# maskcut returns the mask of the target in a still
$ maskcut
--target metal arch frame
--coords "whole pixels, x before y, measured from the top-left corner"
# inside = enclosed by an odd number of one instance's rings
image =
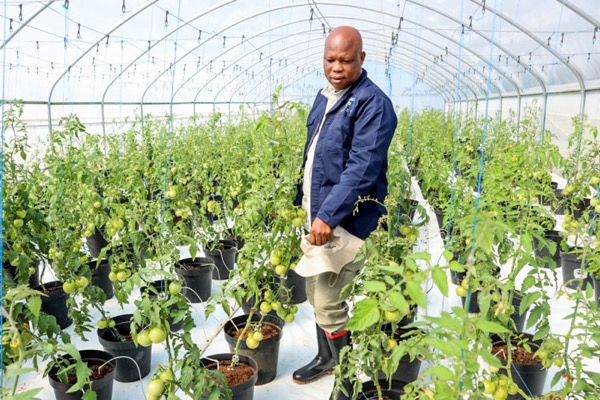
[[[0,50],[2,50],[17,34],[42,12],[52,4],[56,1],[55,0],[51,0],[46,3],[29,18],[23,23],[1,44],[0,45]]]
[[[156,41],[143,51],[137,57],[118,73],[116,77],[107,85],[102,96],[101,103],[101,118],[103,133],[105,133],[105,99],[108,91],[116,81],[122,77],[127,70],[146,54],[147,54],[156,46],[161,43],[170,36],[178,31],[178,30],[190,25],[194,21],[212,12],[237,1],[238,0],[228,0],[208,10],[194,16],[190,19],[182,24],[177,26],[167,33],[161,38]]]
[[[380,14],[386,15],[395,18],[399,17],[397,15],[366,7],[354,5],[341,4],[337,3],[325,2],[320,2],[320,4],[330,5],[337,6],[341,6],[374,12]],[[451,38],[434,31],[430,28],[416,22],[404,18],[404,21],[408,21],[424,29],[424,30],[433,32],[443,37],[448,40],[458,44],[458,42]],[[423,5],[410,0],[405,0],[418,5],[422,6],[442,15],[452,20],[454,20],[453,18],[432,8]],[[478,57],[483,61],[487,63],[485,59],[469,49],[463,46],[465,48],[471,53]],[[494,66],[492,67],[502,75],[502,72]],[[491,40],[485,36],[480,34],[482,37],[488,41]],[[505,52],[511,56],[511,58],[516,59],[510,52]],[[501,92],[499,89],[499,96],[501,96]],[[542,81],[539,82],[543,85]],[[347,17],[343,18],[351,19]],[[382,23],[377,23],[380,25]],[[396,29],[395,27],[392,28]]]
[[[135,17],[141,12],[155,4],[159,0],[148,0],[149,3],[139,8],[134,12],[130,16],[123,20],[112,28],[90,47],[77,58],[60,76],[54,83],[50,90],[48,98],[48,112],[49,132],[52,133],[51,100],[53,92],[56,86],[74,65],[78,63],[82,59],[91,51],[96,47],[96,45],[106,38],[109,35],[123,25],[128,22]]]
[[[544,96],[543,112],[545,113],[547,105],[547,89],[543,79],[538,74],[532,70],[530,72],[539,83]],[[423,4],[417,3],[413,0],[406,0],[406,1],[421,7],[426,8],[447,18],[461,25],[461,22],[455,18],[445,13]],[[514,54],[506,49],[505,47],[496,41],[493,46],[495,46],[520,65],[526,68]],[[521,90],[517,90],[518,105],[517,114],[517,125],[520,121],[521,111]],[[477,30],[471,28],[471,30],[491,44],[491,38]],[[484,58],[473,51],[468,47],[462,45],[462,49],[467,49],[470,53],[475,55],[483,61],[487,63]],[[435,31],[431,31],[451,41],[457,43],[455,40],[444,34]],[[493,64],[491,66],[507,79],[499,68],[498,68]],[[424,27],[420,24],[409,20],[408,21],[421,27]]]
[[[288,48],[304,44],[311,41],[306,39],[305,41],[299,42],[294,43],[276,51],[276,52],[267,55],[267,58],[280,52],[288,49]],[[195,98],[196,100],[199,93],[211,82],[217,77],[215,76],[207,82],[200,88]],[[434,72],[439,75],[440,75],[441,79],[447,79],[444,74],[434,69],[428,70]],[[223,89],[230,85],[226,84],[215,96],[214,101]],[[450,67],[455,69],[457,68],[449,64],[448,67],[441,67],[445,69]],[[302,51],[307,51],[304,47],[303,49],[291,54],[295,54]],[[474,98],[477,98],[477,94],[471,89]],[[453,78],[457,76],[448,71],[448,74],[453,77]],[[470,77],[467,78],[474,83],[478,83]],[[246,53],[244,56],[239,58],[234,62],[238,61],[246,56]],[[404,48],[409,51],[413,51],[413,48]],[[431,55],[435,55],[425,50],[424,50],[423,51]],[[259,63],[260,61],[250,66],[251,67]],[[268,45],[266,44],[264,45],[258,48],[258,49],[262,47]],[[285,67],[278,69],[278,71],[285,68]],[[372,34],[381,36],[381,34]],[[420,64],[428,65],[421,62]],[[427,69],[419,71],[427,71]],[[460,80],[465,79],[463,78],[459,78]],[[319,46],[323,46],[320,43]],[[469,98],[466,95],[465,98]],[[403,41],[402,43],[407,43]],[[470,89],[468,85],[466,86]],[[377,55],[378,53],[374,53]]]
[[[439,85],[445,81],[452,82],[448,79],[447,75],[433,69],[429,71],[434,73],[437,78],[426,76],[423,77],[424,82],[426,80],[433,81],[434,84]],[[394,60],[398,62],[393,65],[405,70],[410,67],[410,71],[417,71],[424,74],[427,70],[423,68],[419,68],[415,69],[412,65],[401,60]],[[309,47],[309,50],[319,47],[319,52],[311,53],[317,55],[322,53],[322,46],[321,44]],[[252,93],[254,88],[256,88],[262,84],[266,79],[266,78],[260,81],[247,92]],[[375,60],[382,63],[380,54],[375,52]],[[474,97],[477,96],[474,90],[468,85],[463,86],[470,90]],[[464,99],[468,99],[468,95],[463,88]],[[420,61],[418,65],[427,65]],[[449,75],[454,79],[456,76],[452,74]],[[286,67],[282,67],[276,71],[276,73],[282,69]],[[435,89],[435,85],[427,83]],[[241,100],[245,101],[247,95]],[[305,51],[308,49],[303,49],[300,51]],[[306,41],[299,44],[309,42]],[[222,91],[227,85],[221,89]],[[469,78],[474,83],[476,82]],[[230,96],[230,103],[232,98]],[[411,48],[406,50],[412,50]],[[458,97],[462,99],[462,96]],[[281,50],[286,50],[285,48]],[[432,79],[425,79],[430,78]]]
[[[356,6],[346,5],[344,6],[352,8],[357,8],[370,11],[372,12],[381,13],[381,11],[370,8]],[[142,97],[142,105],[143,103],[143,98],[149,87],[153,85],[166,71],[165,70],[148,86]],[[192,79],[202,68],[199,70],[194,72],[180,87],[184,85]],[[194,51],[198,47],[196,47],[177,60],[176,63],[182,59],[186,57]],[[258,13],[254,14],[241,22],[244,22],[252,17],[262,15],[265,11]],[[497,84],[493,84],[496,88],[498,90],[498,94],[501,99],[502,92]],[[220,33],[224,30],[228,29],[233,26],[237,25],[239,22],[234,24],[218,32]],[[384,13],[389,16],[396,17],[395,15],[388,13]],[[328,3],[331,5],[338,5],[340,4],[334,3]],[[275,9],[288,8],[290,7],[279,7]],[[290,25],[291,23],[280,25],[283,26]],[[217,55],[217,58],[221,56],[224,52],[220,53],[222,54]],[[198,93],[194,99],[194,103],[197,98]],[[291,5],[294,6],[303,6],[301,5]],[[266,30],[267,31],[275,28],[271,28]],[[430,30],[426,26],[425,29]],[[510,82],[515,86],[514,82]],[[474,98],[477,98],[476,94]],[[272,8],[269,12],[273,10]],[[178,87],[177,91],[180,89]],[[385,26],[392,27],[387,25]],[[498,72],[501,74],[501,71]]]
[[[504,75],[500,69],[494,65],[491,66],[502,76],[510,82],[517,90],[517,94],[519,107],[518,112],[518,120],[520,120],[521,92],[518,85],[511,79]],[[454,39],[438,32],[432,31],[430,28],[416,22],[410,20],[404,19],[405,20],[428,31],[434,32],[449,41],[458,44],[458,42]],[[360,6],[342,4],[342,6],[375,12],[396,18],[397,16],[392,14],[369,8]],[[536,73],[532,72],[532,74],[540,84],[545,94],[545,86],[542,79]],[[486,63],[488,62],[485,59],[469,48],[465,46],[461,46],[465,49]],[[514,60],[517,61],[517,58],[510,52],[505,49],[501,46],[495,45]],[[424,6],[437,13],[439,13],[449,19],[458,22],[453,18],[434,9]],[[475,32],[489,42],[492,42],[488,37],[478,32]],[[498,97],[502,103],[502,93],[498,87],[499,92]],[[339,3],[321,3],[323,4],[339,6]],[[421,4],[415,3],[422,6]]]
[[[566,0],[556,0],[587,21],[595,27],[596,27],[600,28],[600,21],[597,20],[577,6],[571,3],[570,1]]]
[[[491,7],[486,6],[486,8],[507,22],[520,30],[561,61],[575,76],[579,82],[581,94],[580,115],[583,116],[585,110],[586,96],[586,86],[580,71],[575,67],[566,61],[563,56],[550,47],[543,44],[545,43],[520,24],[504,15],[504,14]],[[545,129],[545,126],[548,92],[544,90],[544,105],[542,123],[542,133]],[[470,0],[475,4],[482,6],[484,5],[477,0]]]
[[[446,78],[445,82],[439,78],[435,78],[431,76],[422,79],[435,91],[447,101],[456,101],[455,94],[451,89],[445,89],[444,83],[451,84],[452,82]],[[405,67],[408,72],[424,71],[421,69],[415,69],[414,65],[408,65]],[[292,85],[290,84],[285,84],[284,89]],[[258,84],[253,87],[253,89],[261,84],[264,80]],[[258,102],[258,98],[254,98],[254,103]],[[320,47],[318,55],[323,51]],[[304,76],[310,73],[311,72],[304,74]],[[248,92],[251,93],[252,89]],[[409,64],[408,62],[405,63]]]
[[[444,75],[438,72],[436,72],[439,77],[440,78],[427,77],[427,79],[424,78],[432,88],[436,89],[435,85],[439,85],[445,78],[447,80]],[[318,47],[318,52],[310,53],[315,55],[322,54],[322,45],[316,45],[311,47],[310,46],[309,50]],[[267,78],[265,78],[258,82],[253,88],[248,91],[248,93],[251,93],[253,89],[261,85]],[[249,95],[247,95],[243,97],[242,102],[244,102],[246,98]],[[297,51],[300,52],[304,52],[308,49],[304,49]],[[286,67],[281,67],[277,72]],[[311,72],[307,72],[307,73],[302,76],[305,76]],[[310,42],[308,40],[303,42],[302,43]],[[433,85],[428,82],[433,81]],[[443,94],[439,92],[438,92],[441,96]],[[421,71],[425,71],[422,69],[418,70]],[[376,58],[377,56],[377,52],[375,56]],[[225,88],[226,86],[221,89],[221,90]],[[230,101],[231,103],[231,99],[230,97]],[[238,86],[240,87],[244,86],[242,85],[243,86]]]
[[[441,96],[447,101],[451,95],[452,97],[452,92],[448,91],[448,93],[441,89],[443,86],[445,77],[438,72],[439,78],[437,77],[429,76],[422,79],[434,90]],[[252,93],[253,93],[254,89],[258,87],[268,79],[266,78],[260,81],[247,92],[249,93],[242,98],[242,102],[246,101],[246,97]],[[310,53],[316,55],[322,54],[323,50],[322,46],[313,46],[312,48],[316,48],[318,47],[318,51]],[[414,72],[415,68],[411,65],[406,66],[408,67],[398,66],[402,69],[406,68]],[[311,71],[306,73],[301,77],[303,77],[313,72]],[[422,69],[416,69],[419,71],[425,71]],[[258,102],[255,98],[254,103]],[[306,48],[301,51],[306,51]],[[292,79],[297,79],[295,78],[289,78]],[[286,87],[290,85],[286,85]]]
[[[276,8],[270,8],[245,17],[223,28],[218,31],[213,33],[213,35],[196,46],[177,59],[173,64],[174,67],[178,63],[184,58],[191,54],[197,49],[209,40],[217,36],[223,32],[237,25],[247,21],[252,18],[260,16],[266,13],[272,12],[277,10],[288,9],[296,7],[306,7],[306,4],[287,4],[289,5],[274,7]],[[143,101],[145,96],[147,92],[169,69],[166,68],[148,85],[144,91],[140,100],[140,111],[141,119],[143,122]],[[196,74],[197,72],[193,73]]]
[[[452,91],[448,90],[448,93],[445,93],[442,89],[444,83],[452,83],[446,76],[441,74],[442,73],[437,72],[438,77],[430,76],[424,77],[423,80],[427,82],[430,87],[435,90],[447,100],[451,97],[454,101],[456,99]],[[425,70],[416,68],[412,64],[403,61],[406,66],[403,65],[399,68],[406,69],[410,72],[420,71],[421,72]],[[257,84],[248,91],[248,94],[253,92],[253,90],[262,84],[266,79],[266,78],[257,83]],[[322,47],[316,45],[311,48],[319,48],[318,52],[313,53],[315,54],[322,54]],[[246,100],[247,95],[243,97],[242,102]],[[312,72],[308,72],[302,76],[306,76]],[[444,94],[448,95],[449,97],[444,96]],[[373,57],[377,58],[377,54]],[[305,52],[305,49],[301,50]],[[256,98],[254,102],[257,102]]]
[[[311,41],[310,39],[302,42],[297,42],[292,45],[289,45],[270,54],[266,56],[268,57],[274,55],[282,51],[286,50],[290,47],[310,42]],[[211,82],[217,77],[215,76],[208,81],[200,88],[195,97],[194,101],[196,100],[199,93]],[[222,90],[229,86],[229,83],[223,87],[218,93],[217,92],[213,101],[216,101],[216,98]],[[307,50],[308,49],[304,48],[292,54],[297,54],[295,53],[303,52]],[[245,54],[244,56],[237,59],[236,61],[238,61],[243,58],[248,54]],[[254,63],[254,64],[249,67],[251,67],[261,62],[262,61],[259,61]],[[269,44],[265,44],[265,45],[258,47],[259,48],[260,48]],[[283,67],[278,70],[278,71],[285,68],[287,67]],[[321,44],[320,43],[319,46],[322,50]],[[263,78],[263,80],[259,82],[261,83],[265,80]],[[438,71],[437,74],[441,75]],[[320,53],[316,53],[314,54],[318,54]],[[379,53],[374,53],[377,54]],[[231,102],[231,97],[230,100]]]
[[[466,64],[472,68],[478,74],[482,76],[484,80],[488,79],[471,64],[467,62],[464,63]],[[207,84],[213,81],[216,76],[199,89],[199,90],[194,99],[194,101],[196,100],[198,95]],[[236,63],[240,60],[247,56],[248,53],[246,54],[234,61],[228,66],[225,68],[229,68],[232,64]],[[268,55],[265,57],[268,57],[273,54],[275,54],[290,47],[292,47],[292,45],[288,45],[288,46],[274,53]],[[498,86],[494,83],[491,84],[497,89],[497,90],[500,96],[502,92]],[[458,72],[460,72],[457,67],[449,63],[448,62],[448,67],[450,67],[454,69]],[[441,49],[441,47],[431,41],[425,40],[426,41],[431,44],[435,47],[437,47]],[[186,84],[188,82],[194,77],[192,75],[182,86]],[[518,88],[514,82],[508,78],[509,81],[518,89]],[[433,56],[435,56],[435,54],[424,50],[422,50],[429,54]],[[477,94],[473,91],[473,96],[474,98],[478,98]],[[262,45],[256,49],[259,49],[267,45],[269,43]],[[401,43],[405,43],[405,44],[409,45],[411,44],[405,41],[401,41]],[[475,83],[476,83],[470,76],[468,79]],[[222,53],[218,55],[215,57],[218,58],[224,54]],[[451,76],[457,76],[458,74],[455,75],[448,71]],[[382,36],[381,34],[372,33],[372,34]],[[308,42],[306,41],[299,43],[302,44]],[[292,22],[288,24],[296,23],[296,21]],[[272,29],[276,29],[280,26],[272,28]],[[457,57],[452,53],[453,56],[458,59],[458,57]],[[406,50],[412,51],[412,49],[408,49]],[[195,74],[200,71],[197,71],[193,74]],[[298,43],[293,44],[297,46]],[[430,70],[434,72],[435,69]],[[464,74],[463,77],[467,77]],[[354,19],[352,18],[347,18],[350,19]],[[282,25],[285,26],[286,24]],[[389,25],[385,25],[388,26],[389,28]],[[257,63],[253,64],[256,65]],[[224,86],[227,87],[228,85]],[[374,53],[377,54],[379,53]],[[216,100],[216,95],[215,98]]]

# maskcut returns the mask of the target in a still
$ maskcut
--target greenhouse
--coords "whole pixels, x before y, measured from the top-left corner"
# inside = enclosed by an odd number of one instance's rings
[[[116,1],[4,0],[0,5],[2,19],[1,68],[2,281],[0,399],[146,399],[406,399],[433,400],[600,399],[600,42],[600,8],[597,0],[120,0]]]

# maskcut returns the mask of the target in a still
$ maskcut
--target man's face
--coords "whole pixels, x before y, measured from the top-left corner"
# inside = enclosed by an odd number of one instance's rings
[[[359,79],[363,62],[365,57],[365,53],[358,50],[356,42],[350,41],[339,35],[326,41],[324,55],[324,71],[327,79],[337,92],[352,85]]]

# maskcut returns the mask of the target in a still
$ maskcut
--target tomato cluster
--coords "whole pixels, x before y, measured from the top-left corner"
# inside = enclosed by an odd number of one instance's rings
[[[518,386],[505,375],[499,374],[501,375],[496,375],[494,379],[490,380],[483,380],[481,389],[483,390],[483,393],[491,395],[494,400],[505,400],[509,394],[513,395],[517,394],[518,390]]]
[[[64,282],[62,287],[65,293],[70,294],[84,289],[89,285],[89,281],[87,277],[83,276],[80,276],[80,277],[74,280],[66,281]]]
[[[171,369],[165,367],[159,374],[157,378],[149,381],[146,389],[146,400],[158,400],[164,394],[168,393],[172,388],[172,386],[175,380],[175,377]]]

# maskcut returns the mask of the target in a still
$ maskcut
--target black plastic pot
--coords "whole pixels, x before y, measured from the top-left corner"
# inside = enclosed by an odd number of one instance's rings
[[[447,230],[445,226],[444,225],[444,212],[441,210],[434,209],[434,213],[436,217],[437,222],[440,232],[440,234],[443,240],[445,238],[447,234]]]
[[[404,387],[407,383],[400,381],[392,380],[391,385],[387,380],[383,379],[379,379],[378,382],[381,388],[382,394],[385,399],[394,400],[400,400],[402,395],[404,395]],[[362,391],[357,398],[358,400],[367,399],[380,399],[377,392],[377,389],[373,381],[362,382]]]
[[[2,268],[3,272],[3,279],[7,282],[12,282],[16,284],[25,283],[18,281],[17,272],[16,267],[14,267],[8,262],[3,262]],[[35,270],[33,274],[29,275],[27,283],[30,288],[34,288],[40,284],[39,279],[39,268],[40,262],[34,262],[29,265],[33,266]]]
[[[303,302],[307,300],[306,287],[306,278],[300,275],[293,270],[289,269],[285,278],[280,278],[281,281],[284,287],[290,290],[291,299],[294,304],[298,304]]]
[[[543,368],[542,363],[531,364],[529,365],[512,362],[512,376],[514,381],[518,386],[522,390],[527,394],[533,397],[542,395],[544,392],[544,388],[548,370]],[[533,335],[526,333],[519,334],[526,338],[532,352],[538,351],[542,341],[533,341]],[[496,336],[492,341],[493,345],[507,343]],[[507,399],[512,400],[518,400],[523,398],[519,395],[509,395]],[[517,346],[520,340],[515,338],[510,340],[512,346]],[[500,371],[506,375],[506,370],[503,369]],[[502,364],[507,365],[506,361],[501,360]]]
[[[258,377],[258,369],[256,361],[245,355],[239,353],[239,362],[250,366],[255,372],[249,380],[234,386],[230,387],[233,395],[232,400],[253,400],[254,394],[254,390]],[[233,354],[231,353],[223,353],[208,356],[208,357],[200,359],[200,364],[206,367],[210,368],[216,364],[215,361],[231,361]],[[201,399],[204,400],[208,400],[209,394],[204,394]]]
[[[86,237],[86,241],[90,254],[94,258],[98,258],[100,253],[103,248],[107,247],[109,243],[105,238],[103,234],[100,230],[96,229],[91,236]]]
[[[134,314],[125,314],[114,317],[115,327],[113,328],[98,329],[97,332],[100,344],[103,346],[104,350],[116,357],[121,356],[131,357],[135,362],[129,359],[123,358],[116,359],[116,373],[114,379],[120,382],[130,382],[140,380],[148,374],[151,366],[152,345],[145,347],[140,345],[136,346],[133,340],[118,341],[115,330],[122,336],[130,335],[131,331],[131,319]],[[136,363],[139,368],[139,373],[136,365]]]
[[[194,303],[205,301],[211,296],[212,276],[215,265],[213,259],[206,257],[197,257],[195,258],[188,258],[180,260],[175,267],[176,273],[184,278],[185,282],[185,286],[183,292],[189,302]]]
[[[262,340],[256,349],[250,349],[246,346],[245,341],[242,341],[239,353],[250,357],[256,361],[258,368],[258,376],[256,385],[261,385],[270,382],[276,377],[280,342],[282,335],[282,330],[285,323],[282,319],[276,316],[266,315],[263,320],[263,324],[270,326],[279,331],[276,335]],[[243,329],[247,323],[249,315],[244,314],[233,318],[224,325],[224,334],[231,351],[234,351],[237,341],[233,336],[237,329]],[[261,316],[253,313],[251,321],[256,322],[260,321]]]
[[[412,361],[410,355],[405,355],[399,361],[397,369],[392,375],[392,380],[404,383],[402,385],[415,381],[419,375],[421,364],[421,358],[415,357]],[[418,331],[418,328],[405,328],[399,327],[392,335],[391,326],[387,325],[387,329],[382,329],[388,336],[394,339],[399,343],[409,338],[405,334]],[[385,373],[379,370],[377,378],[381,381],[386,379]],[[387,383],[384,387],[387,387]]]
[[[105,364],[112,366],[112,372],[100,379],[94,381],[84,389],[86,392],[90,390],[95,391],[97,400],[111,400],[114,379],[116,367],[116,363],[111,354],[100,350],[80,350],[79,352],[82,360],[90,366],[94,365],[101,366]],[[66,392],[75,384],[69,384],[63,383],[56,377],[57,369],[51,369],[48,375],[50,385],[54,390],[55,396],[57,400],[81,400],[84,394],[82,390],[71,393]],[[71,357],[66,355],[61,358],[68,359]]]
[[[55,316],[57,322],[61,329],[64,329],[72,325],[73,321],[68,315],[67,300],[69,298],[69,294],[65,293],[62,287],[62,282],[58,281],[51,281],[34,287],[34,289],[43,292],[49,290],[48,296],[41,296],[42,304],[41,309],[44,313]]]
[[[552,264],[550,262],[551,258],[555,263],[554,267],[560,267],[561,263],[560,252],[560,245],[562,238],[557,230],[551,230],[545,232],[545,239],[548,241],[553,241],[556,245],[556,249],[554,253],[555,254],[551,254],[549,249],[546,245],[540,248],[538,239],[534,237],[532,242],[534,249],[534,253],[538,261],[538,265],[542,267],[552,268]]]
[[[204,249],[205,256],[213,260],[216,267],[213,271],[212,277],[216,280],[224,280],[229,278],[230,273],[234,268],[238,251],[236,241],[223,239],[218,242],[220,243],[214,250]]]
[[[592,285],[593,283],[589,274],[582,270],[582,261],[578,259],[579,254],[574,254],[570,252],[560,252],[563,282],[568,289],[576,289],[581,286],[584,291],[588,284]]]
[[[150,283],[149,285],[152,289],[144,286],[140,288],[140,292],[143,293],[147,292],[150,299],[155,299],[161,297],[167,296],[171,296],[168,291],[168,287],[171,281],[157,280]],[[169,323],[171,333],[178,331],[182,329],[184,320],[176,322],[175,323],[173,318],[169,316],[167,320]]]
[[[594,274],[592,274],[592,278],[594,289],[594,298],[597,305],[600,309],[600,280],[598,279],[598,275]]]
[[[107,300],[112,298],[114,294],[113,291],[113,285],[108,276],[111,271],[111,268],[108,260],[102,260],[96,268],[97,261],[92,261],[87,264],[89,267],[92,274],[91,282],[92,286],[96,286],[101,288],[105,294]]]

